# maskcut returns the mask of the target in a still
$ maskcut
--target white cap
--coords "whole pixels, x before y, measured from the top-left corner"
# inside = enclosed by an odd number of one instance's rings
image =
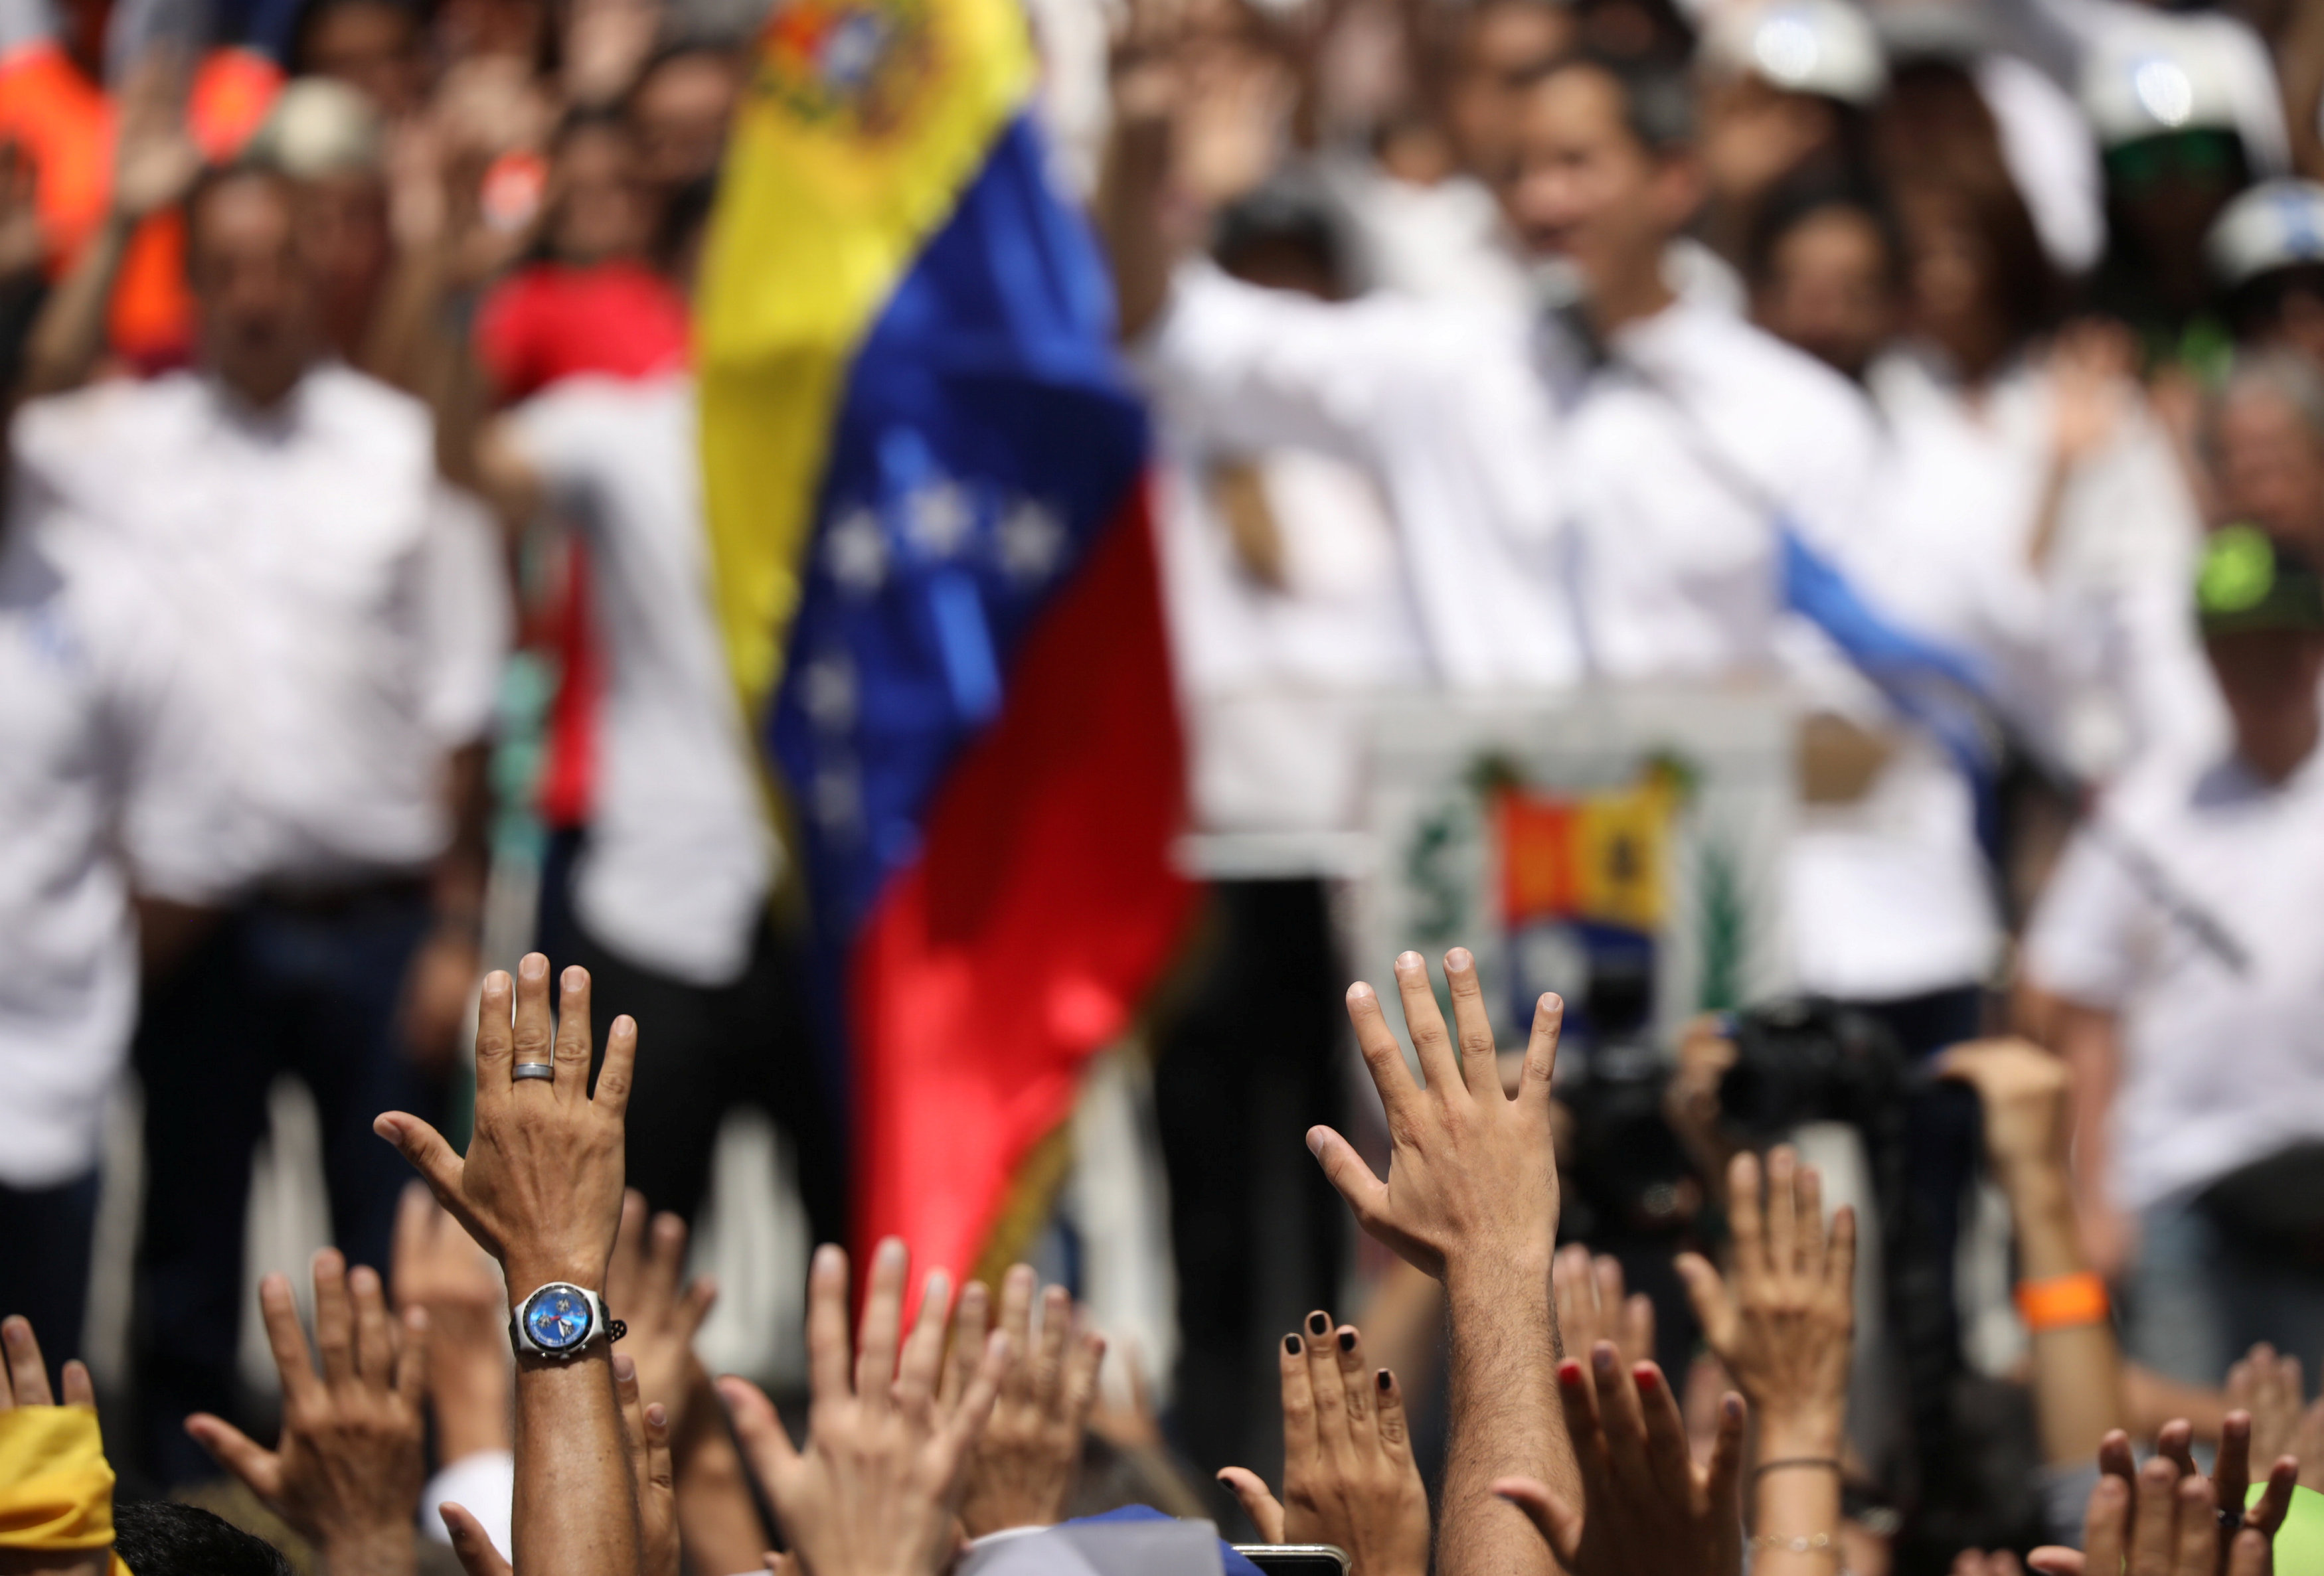
[[[2237,74],[2213,32],[2158,13],[2109,28],[2095,41],[2083,66],[2080,88],[2081,104],[2102,146],[2110,148],[2150,136],[2196,129],[2242,131],[2236,101]]]
[[[1713,11],[1702,39],[1702,59],[1711,69],[1731,76],[1754,76],[1779,89],[1825,97],[1863,107],[1876,101],[1887,87],[1887,69],[1878,38],[1863,11],[1843,0],[1738,0]]]
[[[380,170],[383,161],[383,131],[381,116],[365,95],[344,83],[321,77],[301,77],[287,84],[248,146],[247,157],[300,180],[343,171]]]
[[[2205,240],[2206,255],[2215,278],[2225,287],[2235,288],[2263,273],[2287,267],[2324,263],[2324,185],[2301,180],[2281,179],[2260,183],[2240,194],[2218,216]]]

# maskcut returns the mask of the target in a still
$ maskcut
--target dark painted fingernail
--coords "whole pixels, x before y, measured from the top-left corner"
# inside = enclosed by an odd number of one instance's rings
[[[1376,1382],[1379,1389],[1385,1393],[1393,1387],[1393,1378],[1390,1370],[1384,1368],[1378,1370],[1376,1377]]]
[[[1321,1337],[1329,1332],[1330,1323],[1326,1315],[1320,1311],[1310,1314],[1307,1323],[1308,1331],[1314,1336]]]
[[[1300,1338],[1296,1332],[1286,1336],[1284,1341],[1285,1350],[1287,1354],[1297,1356],[1301,1351],[1302,1348]]]
[[[1344,1352],[1352,1350],[1356,1341],[1356,1332],[1351,1329],[1340,1331],[1337,1338],[1340,1350]]]

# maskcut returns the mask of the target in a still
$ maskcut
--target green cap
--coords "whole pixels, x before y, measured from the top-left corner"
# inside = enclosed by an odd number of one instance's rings
[[[2294,1487],[2288,1512],[2273,1540],[2273,1570],[2276,1576],[2324,1576],[2324,1494],[2303,1487]],[[2257,1504],[2268,1487],[2264,1480],[2250,1484],[2246,1508]]]
[[[2196,584],[2196,609],[2200,626],[2205,636],[2255,631],[2324,630],[2324,587],[2312,567],[2253,524],[2236,522],[2212,534],[2204,546]]]

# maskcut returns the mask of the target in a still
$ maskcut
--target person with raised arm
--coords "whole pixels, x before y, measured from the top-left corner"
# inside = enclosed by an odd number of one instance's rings
[[[1472,954],[1456,946],[1443,959],[1457,1037],[1448,1033],[1422,956],[1408,951],[1396,960],[1397,987],[1425,1084],[1415,1083],[1373,988],[1359,981],[1346,997],[1359,1046],[1386,1109],[1393,1146],[1387,1180],[1377,1177],[1344,1137],[1325,1126],[1310,1129],[1309,1147],[1366,1231],[1444,1285],[1448,1309],[1450,1436],[1441,1505],[1438,1568],[1443,1576],[1513,1576],[1552,1570],[1551,1553],[1526,1523],[1495,1498],[1495,1481],[1518,1477],[1539,1481],[1572,1503],[1580,1500],[1580,1479],[1555,1387],[1562,1351],[1552,1298],[1552,1267],[1560,1198],[1550,1124],[1550,1089],[1563,1004],[1554,994],[1537,1001],[1517,1095],[1504,1094],[1493,1037]]]
[[[1822,1576],[1840,1564],[1841,1463],[1853,1340],[1856,1221],[1853,1209],[1841,1207],[1825,1225],[1819,1173],[1798,1165],[1795,1152],[1779,1146],[1766,1157],[1763,1204],[1761,1161],[1748,1153],[1733,1157],[1728,1181],[1734,1251],[1729,1279],[1698,1254],[1682,1255],[1678,1265],[1709,1345],[1750,1404],[1757,1422],[1757,1457],[1752,1475],[1753,1570],[1762,1576]]]
[[[766,1395],[749,1381],[731,1377],[719,1381],[742,1447],[766,1490],[789,1544],[792,1566],[822,1576],[936,1576],[955,1552],[954,1522],[967,1488],[969,1456],[991,1412],[1011,1352],[1008,1333],[996,1330],[983,1342],[982,1359],[960,1387],[940,1384],[950,1279],[941,1268],[927,1276],[914,1327],[899,1346],[909,1255],[901,1240],[890,1237],[876,1249],[852,1363],[847,1325],[848,1256],[834,1244],[817,1249],[810,1271],[807,1332],[811,1397],[806,1446],[795,1447]]]
[[[334,1576],[410,1576],[416,1569],[416,1525],[424,1477],[427,1318],[414,1307],[399,1322],[390,1312],[379,1274],[369,1267],[348,1267],[337,1249],[325,1249],[313,1260],[315,1342],[321,1361],[318,1375],[301,1329],[288,1277],[267,1275],[259,1286],[262,1317],[283,1390],[282,1430],[276,1448],[269,1452],[222,1418],[200,1413],[186,1420],[189,1433],[317,1551]]]
[[[1403,1396],[1389,1369],[1369,1367],[1359,1331],[1352,1324],[1333,1325],[1327,1312],[1310,1313],[1305,1335],[1286,1335],[1279,1352],[1285,1456],[1282,1500],[1278,1501],[1258,1475],[1242,1467],[1227,1467],[1218,1476],[1240,1501],[1266,1544],[1323,1544],[1341,1547],[1351,1556],[1351,1576],[1426,1576],[1431,1533],[1427,1492],[1413,1457]]]
[[[2010,1204],[2018,1277],[2016,1301],[2032,1344],[2034,1389],[2045,1470],[2045,1515],[2054,1535],[2070,1535],[2086,1503],[2089,1463],[2102,1440],[2128,1421],[2121,1364],[2105,1285],[2083,1256],[2072,1200],[2070,1075],[2065,1061],[2023,1039],[1997,1039],[1964,1044],[1945,1053],[1938,1064],[1943,1074],[1975,1088],[1983,1107],[1985,1142],[1994,1174]]]
[[[591,1095],[590,978],[581,968],[565,970],[559,1008],[552,1021],[548,959],[535,953],[521,959],[515,978],[495,970],[483,982],[475,1040],[475,1121],[465,1158],[429,1123],[404,1111],[382,1113],[374,1126],[424,1177],[441,1203],[502,1266],[513,1304],[511,1333],[516,1350],[516,1476],[512,1556],[518,1571],[554,1571],[560,1576],[635,1576],[642,1556],[639,1506],[612,1368],[611,1345],[622,1331],[602,1300],[623,1199],[623,1118],[637,1049],[637,1024],[626,1015],[614,1019]]]
[[[1003,1276],[997,1329],[1008,1338],[1010,1352],[991,1417],[970,1453],[960,1514],[964,1531],[972,1539],[1010,1528],[1052,1525],[1061,1520],[1074,1486],[1106,1348],[1103,1338],[1084,1325],[1065,1286],[1053,1285],[1039,1295],[1042,1316],[1038,1339],[1030,1328],[1038,1277],[1031,1267],[1019,1263]],[[964,1286],[954,1317],[950,1357],[939,1400],[965,1395],[986,1344],[989,1295],[981,1282]]]

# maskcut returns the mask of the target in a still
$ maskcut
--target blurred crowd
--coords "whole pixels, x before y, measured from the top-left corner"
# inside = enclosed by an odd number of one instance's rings
[[[1853,1570],[1903,1525],[1918,1556],[2080,1525],[2089,1479],[2058,1473],[2117,1425],[2224,1438],[2228,1368],[2260,1345],[2324,1369],[2324,8],[2031,0],[1028,0],[1056,185],[1090,216],[1111,266],[1125,367],[1154,416],[1156,531],[1187,753],[1188,862],[1207,884],[1206,917],[1148,1033],[1182,1342],[1159,1427],[1205,1470],[1270,1452],[1275,1328],[1351,1295],[1412,1383],[1415,1450],[1460,1460],[1460,1353],[1438,1339],[1446,1265],[1406,1240],[1360,1254],[1340,1206],[1353,1151],[1298,1155],[1319,1121],[1406,1148],[1397,1099],[1348,1075],[1348,943],[1339,894],[1366,865],[1369,722],[1382,696],[1539,698],[1687,686],[1779,694],[1798,717],[1797,801],[1782,897],[1796,1002],[1692,1026],[1655,1099],[1674,1169],[1652,1220],[1594,1227],[1660,1318],[1624,1355],[1745,1380],[1706,1258],[1729,1240],[1739,1074],[1792,1068],[1794,1120],[1854,1124],[1868,1244],[1847,1468]],[[682,1223],[702,1210],[721,1118],[746,1103],[774,1116],[816,1240],[848,1240],[845,1151],[781,844],[714,619],[690,355],[693,277],[757,41],[808,15],[798,0],[14,0],[0,8],[0,381],[12,401],[0,569],[0,1297],[63,1359],[84,1329],[109,1099],[134,1070],[144,1157],[122,1461],[157,1488],[210,1477],[217,1444],[183,1419],[250,1415],[235,1371],[252,1161],[283,1074],[314,1095],[334,1240],[350,1265],[392,1266],[406,1169],[376,1118],[465,1125],[466,1023],[484,967],[529,948],[587,971],[596,1044],[627,1014],[648,1032],[624,1121],[628,1184]],[[817,50],[864,47],[917,0],[863,0],[809,17]],[[1588,1112],[1558,1104],[1569,1171]]]

